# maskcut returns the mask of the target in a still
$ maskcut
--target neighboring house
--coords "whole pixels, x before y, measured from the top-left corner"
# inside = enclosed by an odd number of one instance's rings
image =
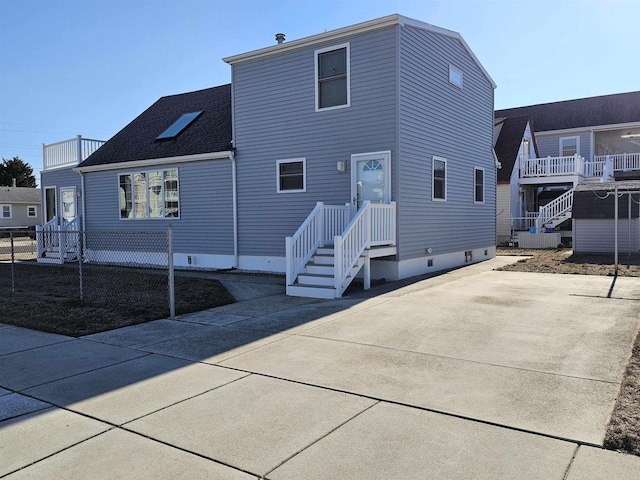
[[[174,261],[177,267],[228,268],[286,273],[288,294],[331,298],[340,296],[356,274],[363,275],[366,289],[372,278],[398,279],[488,259],[495,255],[495,203],[496,165],[492,150],[494,83],[459,34],[398,15],[394,15],[285,43],[280,35],[277,45],[223,59],[232,67],[233,84],[162,98],[76,167],[84,185],[82,200],[86,229],[131,230],[164,230],[173,225]],[[87,256],[97,258],[108,245],[87,245]]]
[[[602,181],[640,179],[640,91],[499,110],[495,112],[496,119],[526,115],[530,116],[534,127],[538,154],[537,158],[519,157],[518,176],[512,178],[512,192],[516,190],[520,193],[519,205],[512,205],[510,216],[515,219],[522,216],[532,218],[531,225],[536,227],[538,231],[552,229],[565,237],[575,234],[571,223],[574,188],[580,184],[598,183]]]
[[[497,199],[496,203],[497,225],[497,241],[499,245],[511,241],[512,230],[521,230],[527,227],[527,214],[524,208],[524,204],[535,204],[535,198],[529,198],[527,202],[523,197],[525,192],[521,191],[519,183],[520,161],[538,157],[537,145],[530,117],[526,116],[497,118],[494,122],[494,150],[499,163],[497,175]]]
[[[41,212],[41,190],[36,188],[14,187],[1,186],[0,189],[0,228],[32,227],[40,224],[42,219]]]
[[[616,237],[615,213],[617,197],[618,209],[617,236],[618,250],[620,254],[637,253],[640,249],[640,181],[621,181],[615,182],[580,184],[576,187],[574,194],[573,217],[574,239],[573,249],[575,253],[613,253],[615,249]]]

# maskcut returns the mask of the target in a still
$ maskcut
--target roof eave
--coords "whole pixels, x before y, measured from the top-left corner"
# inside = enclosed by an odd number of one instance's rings
[[[79,166],[72,170],[76,172],[81,173],[123,169],[138,168],[143,168],[169,164],[193,162],[198,161],[227,159],[231,158],[232,152],[228,151],[213,152],[198,154],[138,160],[104,164],[97,165]]]

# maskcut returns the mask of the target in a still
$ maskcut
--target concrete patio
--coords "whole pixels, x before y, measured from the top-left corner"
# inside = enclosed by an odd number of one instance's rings
[[[388,284],[338,300],[320,301],[286,297],[277,278],[226,276],[220,279],[241,302],[202,312],[74,339],[0,324],[0,478],[85,478],[355,479],[621,479],[640,479],[640,458],[600,449],[640,319],[640,282],[633,278],[618,278],[612,291],[610,277],[499,272],[492,269],[518,258],[499,258],[412,283]]]

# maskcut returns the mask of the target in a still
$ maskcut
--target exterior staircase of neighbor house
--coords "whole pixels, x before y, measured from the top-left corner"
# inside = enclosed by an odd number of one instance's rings
[[[340,298],[346,289],[360,271],[364,268],[364,279],[365,289],[370,288],[370,258],[396,254],[395,216],[396,212],[395,203],[385,204],[372,204],[367,201],[352,217],[352,209],[349,204],[341,206],[318,204],[293,236],[286,239],[287,295],[317,298]]]
[[[574,188],[572,188],[546,205],[540,208],[538,216],[536,220],[536,227],[539,232],[545,227],[554,228],[572,217],[572,209]]]
[[[58,225],[58,219],[55,218],[41,226],[36,226],[37,260],[38,263],[45,263],[62,264],[66,262],[78,260],[80,253],[79,219],[76,216],[73,220],[62,226]]]

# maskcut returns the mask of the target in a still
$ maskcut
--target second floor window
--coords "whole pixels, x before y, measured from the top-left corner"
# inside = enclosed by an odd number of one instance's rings
[[[560,140],[560,156],[573,156],[577,154],[579,155],[579,137],[561,137]]]
[[[316,110],[344,107],[349,106],[350,100],[349,69],[349,44],[345,44],[337,47],[332,47],[316,51]]]

